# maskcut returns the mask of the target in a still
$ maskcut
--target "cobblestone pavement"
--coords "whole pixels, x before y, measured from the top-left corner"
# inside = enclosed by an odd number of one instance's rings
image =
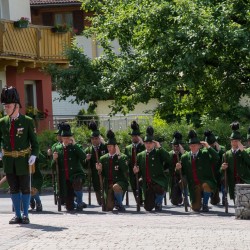
[[[250,249],[250,224],[249,220],[236,220],[234,214],[234,207],[230,203],[229,213],[225,215],[223,206],[211,206],[210,213],[203,213],[185,212],[183,207],[174,207],[169,204],[163,207],[163,211],[159,213],[151,212],[146,212],[142,208],[140,213],[136,212],[135,200],[130,192],[130,206],[126,207],[126,213],[110,212],[102,212],[100,207],[96,205],[96,201],[94,195],[92,195],[92,205],[87,207],[83,212],[79,212],[67,213],[62,206],[62,212],[58,212],[56,207],[53,203],[53,196],[50,194],[41,196],[43,204],[44,211],[40,213],[34,212],[30,212],[30,218],[31,224],[27,225],[9,225],[8,221],[12,218],[13,214],[11,210],[11,201],[8,194],[0,194],[0,224],[1,228],[0,241],[0,249],[22,250],[55,249],[147,249],[239,249]],[[85,202],[87,197],[84,193]]]

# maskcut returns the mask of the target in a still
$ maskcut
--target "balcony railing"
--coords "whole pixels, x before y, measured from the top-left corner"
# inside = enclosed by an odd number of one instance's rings
[[[18,28],[14,27],[13,21],[4,20],[0,20],[0,57],[8,58],[9,57],[17,57],[21,59],[29,59],[33,60],[46,62],[50,61],[55,63],[58,62],[68,61],[64,55],[64,51],[65,47],[70,46],[72,38],[72,32],[60,33],[54,33],[51,31],[51,27],[45,26],[30,25],[26,28]]]

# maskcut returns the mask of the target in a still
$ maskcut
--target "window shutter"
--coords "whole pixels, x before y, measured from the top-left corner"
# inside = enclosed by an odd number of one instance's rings
[[[73,28],[77,30],[76,34],[79,35],[81,34],[84,28],[84,20],[83,11],[79,10],[75,10],[77,11],[73,11]]]
[[[45,13],[43,13],[42,16],[42,21],[44,26],[52,26],[54,25],[53,18],[53,13],[49,12]]]

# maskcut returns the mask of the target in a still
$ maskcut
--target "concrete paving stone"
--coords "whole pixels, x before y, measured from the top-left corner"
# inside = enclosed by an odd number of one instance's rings
[[[8,195],[0,195],[0,225],[3,233],[0,234],[0,250],[11,249],[11,250],[68,249],[144,249],[186,249],[250,249],[250,232],[249,221],[245,220],[236,220],[234,214],[234,208],[232,203],[230,203],[229,214],[225,214],[223,206],[211,206],[210,213],[203,213],[185,212],[183,207],[176,207],[169,205],[164,208],[162,213],[146,212],[142,208],[140,213],[136,213],[136,206],[130,192],[130,205],[125,213],[109,212],[102,212],[101,207],[97,206],[94,195],[92,195],[92,200],[93,204],[79,213],[66,213],[64,207],[62,207],[63,212],[58,212],[56,207],[53,203],[53,196],[50,194],[45,194],[41,196],[44,209],[42,213],[30,212],[30,218],[31,224],[27,225],[9,225],[8,221],[12,218],[13,214],[11,210],[11,201]],[[85,199],[88,196],[84,194]]]

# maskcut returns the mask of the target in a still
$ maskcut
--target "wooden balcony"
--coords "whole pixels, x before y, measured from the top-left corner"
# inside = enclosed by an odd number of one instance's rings
[[[7,20],[0,20],[0,71],[5,71],[7,66],[13,66],[18,67],[18,71],[23,71],[27,67],[33,68],[37,67],[41,67],[46,64],[50,63],[54,63],[62,65],[67,67],[69,63],[66,58],[63,54],[65,47],[70,46],[72,39],[72,32],[60,33],[54,33],[51,31],[51,27],[45,26],[30,25],[26,28],[18,28],[14,27],[14,22]]]

